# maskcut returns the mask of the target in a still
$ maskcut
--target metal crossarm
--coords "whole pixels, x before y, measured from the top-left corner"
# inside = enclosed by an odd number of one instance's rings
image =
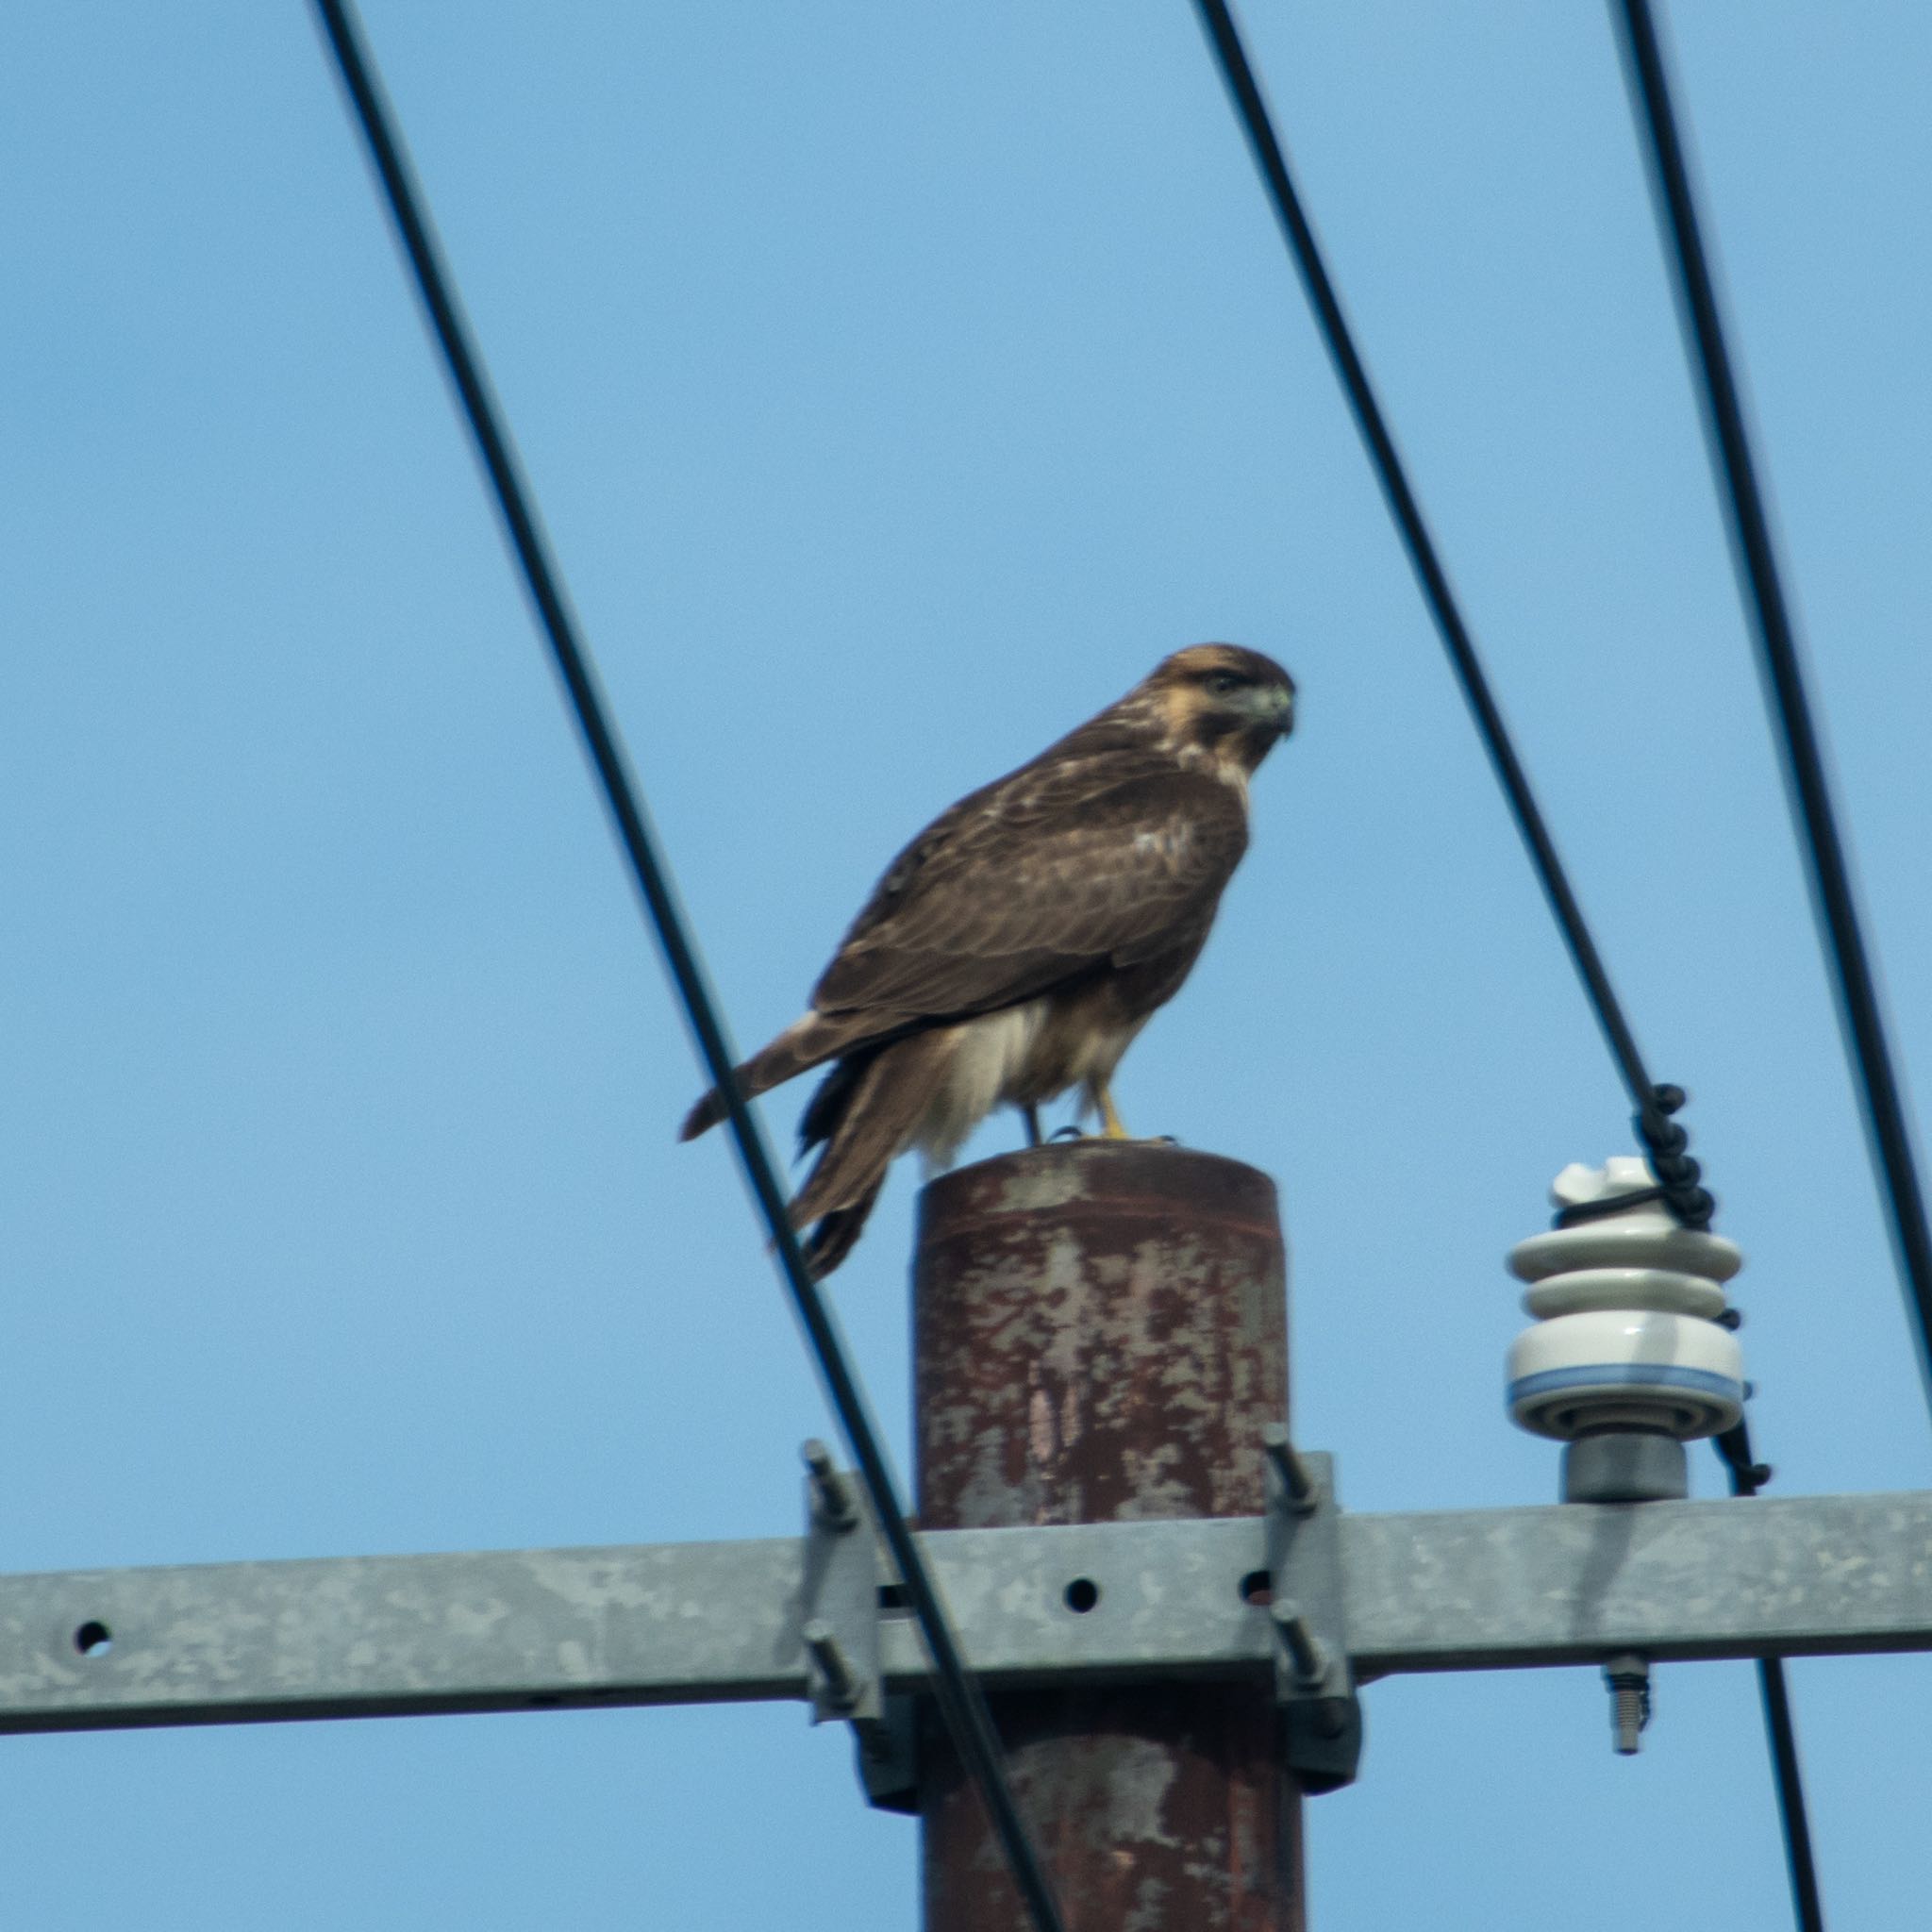
[[[0,1731],[25,1731],[811,1697],[813,1687],[803,1633],[806,1539],[328,1559],[0,1576]],[[1627,1649],[1659,1661],[1932,1649],[1932,1491],[1873,1495],[1339,1516],[1338,1548],[1350,1657],[1357,1674],[1592,1663]],[[986,1682],[997,1686],[1249,1677],[1270,1695],[1277,1639],[1252,1584],[1270,1549],[1267,1520],[1257,1517],[925,1533],[920,1540]],[[877,1651],[887,1689],[924,1689],[931,1670],[909,1617],[882,1609]],[[1273,1588],[1314,1602],[1328,1580],[1297,1572],[1295,1555]],[[1095,1586],[1092,1609],[1072,1612],[1066,1590],[1078,1577]]]

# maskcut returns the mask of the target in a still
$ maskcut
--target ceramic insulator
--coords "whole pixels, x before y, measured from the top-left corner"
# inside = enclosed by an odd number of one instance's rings
[[[1532,1237],[1511,1251],[1510,1266],[1529,1286],[1523,1306],[1539,1320],[1514,1341],[1508,1358],[1508,1405],[1513,1421],[1531,1432],[1565,1441],[1606,1430],[1646,1430],[1686,1441],[1720,1433],[1740,1419],[1743,1399],[1742,1357],[1735,1336],[1715,1322],[1726,1307],[1723,1285],[1743,1265],[1740,1250],[1719,1236],[1680,1226],[1659,1202],[1635,1201],[1629,1208],[1611,1209],[1608,1202],[1653,1188],[1652,1171],[1641,1158],[1616,1157],[1599,1171],[1574,1164],[1557,1176],[1551,1194],[1558,1209],[1606,1203],[1602,1214]]]

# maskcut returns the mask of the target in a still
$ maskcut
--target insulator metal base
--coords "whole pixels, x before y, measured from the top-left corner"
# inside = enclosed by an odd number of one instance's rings
[[[1607,1431],[1580,1438],[1567,1444],[1562,1458],[1562,1499],[1567,1503],[1614,1503],[1683,1500],[1688,1497],[1688,1461],[1684,1444],[1672,1437],[1649,1431]]]

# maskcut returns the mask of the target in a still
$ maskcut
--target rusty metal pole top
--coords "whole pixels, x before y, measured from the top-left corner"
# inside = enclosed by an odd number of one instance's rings
[[[1053,1141],[953,1172],[930,1183],[923,1197],[914,1270],[915,1385],[919,1519],[930,1530],[1261,1514],[1266,1506],[1263,1429],[1287,1418],[1286,1263],[1274,1183],[1248,1166],[1162,1142]],[[1301,1924],[1299,1797],[1285,1773],[1271,1688],[1166,1683],[1097,1691],[1007,1692],[991,1699],[1017,1798],[1076,1932],[1137,1925],[1201,1932],[1289,1932]],[[941,1739],[928,1734],[921,1755],[927,1932],[1017,1932],[1024,1923],[976,1804]],[[1068,1617],[1108,1614],[1100,1588],[1068,1589]]]
[[[1274,1183],[1239,1162],[1165,1144],[1089,1141],[1048,1144],[954,1171],[930,1183],[923,1197],[915,1266],[921,1519],[934,1527],[1257,1513],[1265,1507],[1259,1449],[1262,1427],[1286,1416],[1286,1264]]]

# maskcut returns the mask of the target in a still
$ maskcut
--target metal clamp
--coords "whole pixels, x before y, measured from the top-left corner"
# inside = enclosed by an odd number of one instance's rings
[[[1339,1517],[1330,1456],[1296,1454],[1282,1424],[1271,1424],[1261,1433],[1268,1472],[1267,1553],[1271,1623],[1275,1635],[1275,1693],[1282,1713],[1284,1759],[1307,1793],[1333,1790],[1355,1780],[1362,1744],[1362,1718],[1347,1648]]]
[[[874,1539],[860,1529],[865,1520],[852,1479],[835,1468],[827,1446],[815,1439],[805,1442],[807,1525],[795,1638],[806,1657],[806,1676],[815,1722],[880,1717],[884,1706],[878,1654],[878,1580]]]
[[[839,1719],[853,1726],[859,1780],[871,1804],[888,1810],[918,1809],[913,1699],[885,1695],[880,1669],[880,1569],[876,1541],[854,1475],[837,1469],[827,1445],[814,1438],[805,1443],[807,1530],[795,1635],[803,1657],[814,1724]]]

